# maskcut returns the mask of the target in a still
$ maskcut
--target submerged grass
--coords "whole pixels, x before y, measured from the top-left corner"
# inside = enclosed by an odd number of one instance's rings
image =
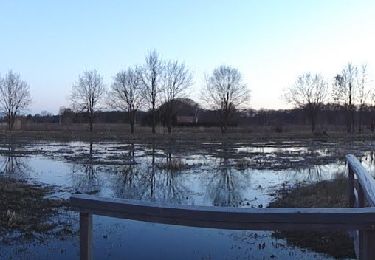
[[[298,186],[289,190],[280,190],[278,198],[274,201],[270,203],[269,207],[274,208],[292,208],[296,207],[313,208],[338,207],[349,207],[347,196],[347,179],[340,175],[335,179],[330,181],[324,181],[314,184]],[[288,243],[296,246],[313,250],[317,252],[328,254],[336,258],[355,258],[353,242],[347,233],[343,231],[331,232],[289,231],[278,231],[273,234],[274,237],[279,238],[286,239]]]

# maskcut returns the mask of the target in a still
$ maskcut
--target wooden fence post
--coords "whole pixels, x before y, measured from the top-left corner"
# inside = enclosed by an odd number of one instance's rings
[[[364,231],[359,231],[359,256],[356,256],[360,259],[369,260],[375,259],[375,231],[371,230],[362,230]]]
[[[354,173],[351,167],[349,161],[348,164],[348,191],[349,207],[354,207],[355,198],[354,193]]]
[[[80,259],[83,260],[91,260],[92,258],[92,214],[88,213],[80,212]]]
[[[362,208],[366,206],[365,200],[365,196],[363,188],[361,184],[359,182],[358,185],[357,191],[358,199],[358,207]]]

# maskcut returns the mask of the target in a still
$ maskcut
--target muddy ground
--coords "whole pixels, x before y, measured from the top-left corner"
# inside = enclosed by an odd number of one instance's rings
[[[73,230],[67,213],[69,210],[69,205],[68,201],[60,199],[47,197],[56,191],[56,187],[50,187],[34,184],[29,184],[23,181],[2,177],[0,177],[0,242],[5,243],[16,243],[28,241],[38,241],[42,242],[50,236],[62,239],[73,235]],[[57,214],[60,217],[56,218]]]
[[[270,203],[269,207],[274,208],[295,208],[299,207],[310,208],[318,208],[335,207],[340,208],[349,206],[347,195],[347,179],[343,176],[339,176],[336,180],[324,181],[314,184],[298,186],[287,190],[280,190],[277,199]],[[289,244],[327,254],[337,258],[356,258],[353,243],[347,232],[331,232],[277,231],[272,235],[276,238],[286,239]]]

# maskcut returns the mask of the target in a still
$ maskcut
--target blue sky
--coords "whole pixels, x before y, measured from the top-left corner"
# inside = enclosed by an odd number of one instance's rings
[[[268,108],[289,107],[281,97],[282,90],[293,83],[297,75],[308,71],[321,73],[330,80],[349,61],[358,64],[367,62],[370,76],[375,68],[375,1],[322,0],[276,1],[215,0],[137,1],[10,1],[0,0],[0,73],[4,75],[10,68],[19,73],[30,84],[33,103],[30,111],[35,113],[45,110],[56,113],[60,106],[69,106],[68,98],[72,85],[83,70],[97,69],[103,76],[108,87],[115,73],[129,66],[143,63],[145,55],[149,50],[156,49],[164,59],[178,59],[185,62],[193,72],[195,85],[191,88],[191,96],[199,101],[199,90],[204,82],[204,75],[211,72],[217,65],[226,64],[236,67],[242,72],[251,92],[250,106],[257,108]]]

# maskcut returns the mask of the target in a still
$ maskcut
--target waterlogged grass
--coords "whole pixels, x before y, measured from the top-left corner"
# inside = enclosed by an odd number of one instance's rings
[[[324,181],[314,184],[298,186],[289,190],[283,189],[279,191],[279,195],[277,199],[270,203],[269,207],[280,208],[290,207],[288,208],[302,207],[307,208],[348,207],[347,190],[347,179],[340,175],[336,179],[328,181]],[[346,232],[332,232],[288,231],[277,231],[272,235],[276,238],[286,239],[289,244],[327,254],[337,258],[355,258],[355,254],[352,240]]]
[[[50,199],[45,197],[52,193],[52,188],[28,184],[22,181],[0,177],[0,242],[7,243],[20,242],[24,240],[42,240],[42,236],[48,234],[59,235],[69,235],[73,233],[69,224],[53,218],[58,214],[60,209],[66,210],[67,202],[60,199]]]
[[[180,171],[185,169],[189,166],[185,164],[181,158],[173,158],[164,162],[158,163],[157,166],[159,169],[175,171]]]
[[[171,140],[185,141],[195,143],[195,142],[210,141],[215,142],[220,141],[243,142],[253,141],[257,142],[270,140],[277,141],[287,140],[320,141],[324,142],[335,141],[373,140],[375,135],[367,129],[361,133],[348,134],[344,127],[329,126],[324,133],[312,133],[309,125],[290,125],[281,127],[269,126],[265,126],[231,127],[226,134],[222,134],[219,127],[175,127],[170,135],[167,133],[166,129],[161,126],[157,126],[155,135],[151,133],[151,128],[137,125],[134,134],[130,134],[130,130],[128,124],[94,124],[94,131],[89,133],[87,124],[80,124],[62,125],[54,124],[50,125],[36,124],[24,130],[18,130],[10,132],[6,131],[0,131],[0,137],[29,140],[51,140],[70,141],[74,140],[89,141],[107,141],[114,140],[119,141],[150,142],[162,143]]]

